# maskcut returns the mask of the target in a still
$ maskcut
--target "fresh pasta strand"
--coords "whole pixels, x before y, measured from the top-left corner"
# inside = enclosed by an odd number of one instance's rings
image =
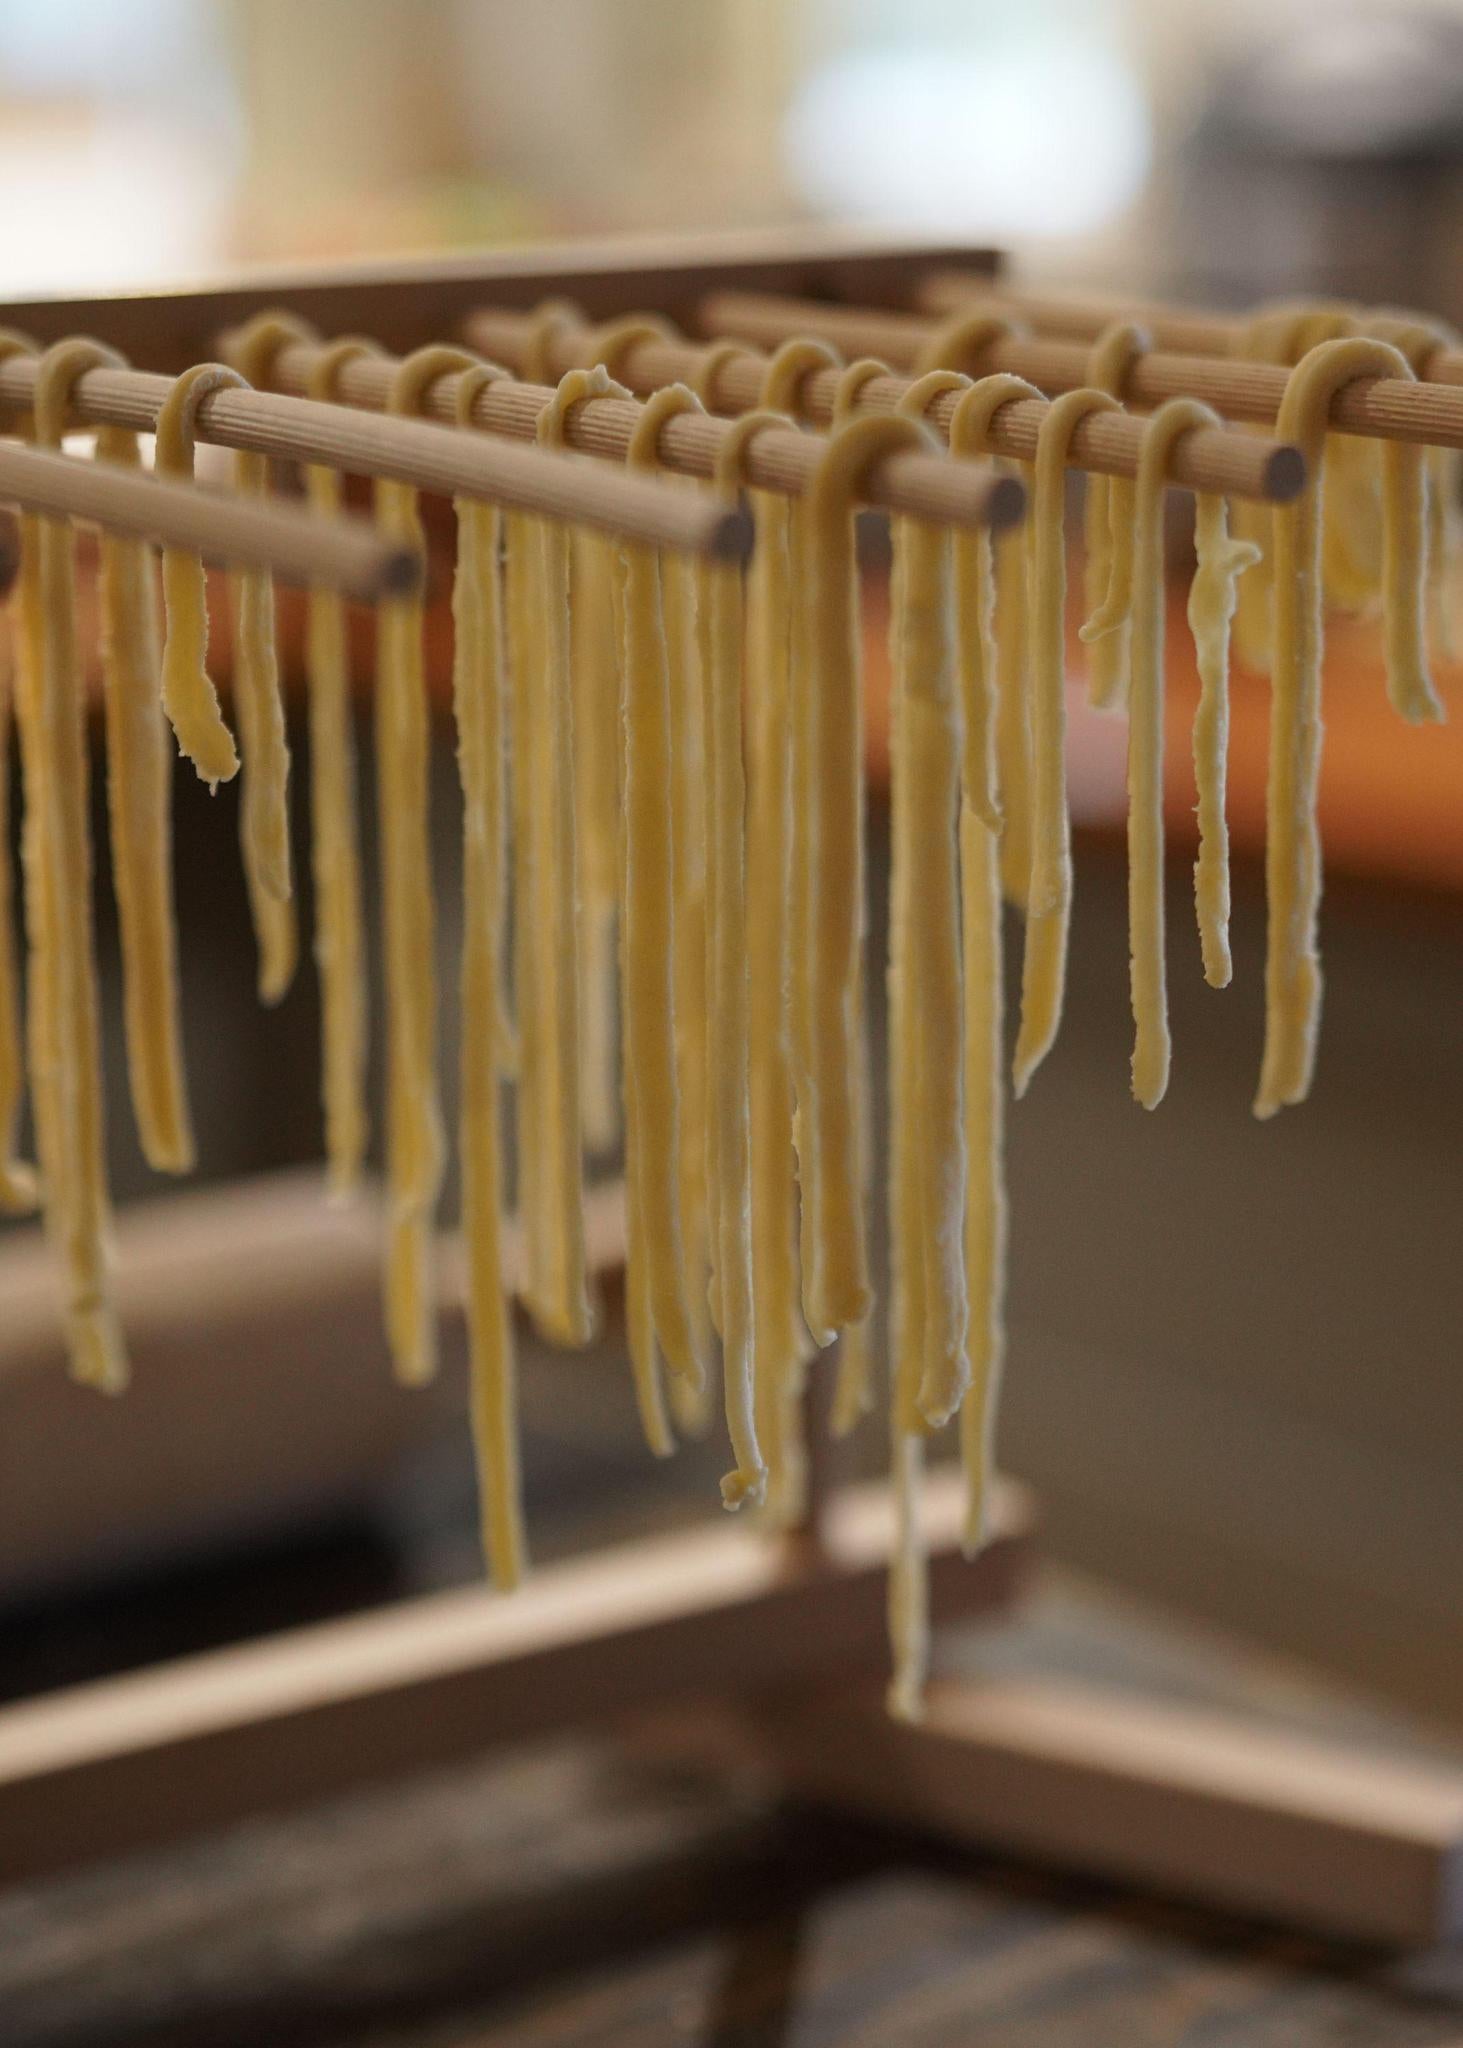
[[[768,1468],[767,1504],[773,1522],[794,1520],[800,1509],[804,1471],[799,1400],[807,1342],[800,1311],[798,1190],[801,1165],[793,1144],[794,1075],[791,1033],[791,883],[794,854],[790,716],[792,697],[790,507],[774,493],[753,494],[757,540],[748,581],[748,733],[747,926],[756,936],[760,969],[751,979],[749,1022],[756,1432]],[[797,384],[808,371],[835,362],[834,353],[820,343],[796,341],[780,347],[767,367],[761,392],[762,410],[785,415]]]
[[[1133,557],[1133,589],[1128,767],[1129,802],[1128,839],[1130,978],[1135,1034],[1132,1064],[1133,1095],[1145,1108],[1154,1109],[1166,1092],[1171,1057],[1166,994],[1163,880],[1164,840],[1163,799],[1164,729],[1163,723],[1165,591],[1162,518],[1168,467],[1175,441],[1197,428],[1217,424],[1217,415],[1197,401],[1179,398],[1163,404],[1145,428],[1136,482]]]
[[[314,952],[321,989],[322,1092],[329,1185],[336,1200],[349,1197],[358,1187],[369,1131],[365,1097],[367,1026],[364,928],[354,740],[344,602],[338,592],[315,584],[307,594],[306,665],[310,742]],[[372,343],[346,337],[319,353],[311,369],[307,396],[326,403],[336,399],[340,374],[348,363],[374,351]],[[324,516],[339,512],[343,496],[337,472],[324,465],[310,464],[304,471],[309,504]]]
[[[66,1338],[73,1377],[106,1393],[119,1392],[128,1382],[127,1356],[110,1295],[104,1116],[92,919],[92,859],[89,829],[89,769],[83,684],[76,641],[74,545],[68,521],[30,517],[22,522],[22,620],[22,725],[26,812],[24,843],[32,963],[31,1069],[48,1229],[64,1260]],[[34,398],[34,437],[40,446],[60,448],[74,380],[99,360],[96,343],[66,340],[45,351],[37,370]]]
[[[619,695],[619,645],[613,597],[614,544],[603,536],[577,530],[571,538],[574,627],[571,639],[574,702],[576,847],[580,898],[581,1098],[584,1143],[592,1153],[611,1150],[620,1136],[616,1027],[616,922],[618,913],[619,747],[617,727]]]
[[[924,1264],[917,1355],[897,1359],[899,1428],[939,1427],[956,1411],[968,1384],[963,1226],[965,1180],[958,871],[960,723],[954,672],[954,625],[950,541],[942,528],[902,519],[896,530],[897,575],[893,624],[895,675],[904,739],[896,764],[906,777],[902,831],[895,840],[895,861],[906,864],[906,880],[892,883],[901,898],[901,1023],[890,1096],[898,1106],[891,1232],[896,1270],[907,1272],[915,1258]],[[959,373],[935,370],[915,381],[899,407],[899,416],[920,431],[906,446],[919,447],[928,433],[918,425],[936,395],[969,383]]]
[[[1345,384],[1363,376],[1409,377],[1413,374],[1401,353],[1386,343],[1352,339],[1319,343],[1292,372],[1277,420],[1277,435],[1301,446],[1310,482],[1296,502],[1274,508],[1274,654],[1266,861],[1268,908],[1265,1047],[1255,1114],[1266,1118],[1307,1095],[1313,1069],[1322,990],[1316,935],[1322,874],[1316,808],[1320,766],[1322,621],[1319,492],[1331,400]],[[1389,695],[1401,714],[1413,721],[1441,715],[1422,656],[1421,552],[1423,528],[1421,450],[1408,444],[1388,442],[1383,449],[1384,529],[1384,610]]]
[[[485,1554],[496,1586],[506,1592],[521,1579],[525,1557],[517,1431],[516,1368],[511,1314],[502,1272],[502,1174],[499,1126],[499,1068],[505,859],[503,646],[499,571],[500,517],[496,507],[461,497],[454,502],[458,533],[453,592],[454,641],[453,690],[463,802],[463,933],[461,971],[460,1146],[473,1430]],[[455,404],[459,425],[469,423],[474,400],[499,371],[483,364],[461,373]]]
[[[229,574],[234,620],[234,694],[244,766],[241,809],[241,831],[246,879],[260,951],[259,996],[267,1005],[280,1001],[292,981],[298,957],[298,931],[292,888],[288,803],[289,755],[276,656],[272,577],[262,568],[239,568]],[[233,364],[250,385],[267,385],[272,359],[285,344],[315,335],[290,316],[266,312],[251,322],[232,341]],[[234,458],[234,484],[242,496],[262,497],[268,492],[268,458],[251,451],[239,451]]]
[[[1195,530],[1196,570],[1190,590],[1186,614],[1196,650],[1201,689],[1192,732],[1199,840],[1195,871],[1195,902],[1205,979],[1216,988],[1227,986],[1233,976],[1228,931],[1230,908],[1229,849],[1226,809],[1228,730],[1228,683],[1230,626],[1236,607],[1238,578],[1260,560],[1260,550],[1252,543],[1229,538],[1226,501],[1216,494],[1196,494]]]
[[[1426,584],[1430,630],[1437,650],[1447,659],[1456,654],[1454,623],[1451,606],[1450,574],[1457,552],[1457,499],[1462,462],[1456,449],[1428,448],[1424,455],[1426,479]],[[1398,347],[1419,379],[1425,377],[1432,356],[1442,349],[1458,346],[1458,332],[1445,322],[1385,311],[1363,315],[1362,324],[1367,335]]]
[[[1054,400],[1040,427],[1030,528],[1030,595],[1033,617],[1032,705],[1033,757],[1031,821],[1031,873],[1023,966],[1020,1025],[1014,1061],[1014,1090],[1020,1097],[1055,1039],[1062,1008],[1071,888],[1070,837],[1065,778],[1065,590],[1064,515],[1066,454],[1077,423],[1094,411],[1119,409],[1109,394],[1079,388]]]
[[[10,745],[13,644],[11,622],[6,618],[0,656],[0,1214],[27,1214],[37,1206],[39,1191],[33,1167],[17,1155],[18,1130],[25,1087],[18,972],[14,934],[14,888],[10,849]]]
[[[1084,587],[1086,619],[1079,636],[1089,647],[1089,700],[1096,709],[1119,708],[1126,700],[1130,621],[1133,599],[1132,529],[1135,513],[1135,488],[1132,480],[1095,474],[1088,476],[1084,509],[1085,554]],[[1087,384],[1120,400],[1133,359],[1153,346],[1147,331],[1136,323],[1117,321],[1095,340],[1088,361]]]
[[[399,1381],[421,1385],[433,1378],[437,1364],[437,1325],[433,1274],[434,1222],[444,1167],[444,1141],[436,1071],[435,925],[429,835],[429,719],[423,651],[423,599],[416,593],[383,599],[378,612],[376,692],[376,767],[385,973],[387,1244],[385,1292],[388,1343]],[[393,374],[387,410],[405,416],[418,411],[423,393],[440,377],[472,366],[474,359],[453,348],[430,346],[403,358]],[[374,487],[377,518],[382,529],[416,547],[423,541],[416,491],[411,486],[380,478]]]
[[[538,541],[537,630],[521,654],[532,655],[527,681],[537,700],[518,729],[518,745],[531,750],[531,776],[539,809],[535,893],[531,904],[535,1025],[544,1040],[537,1127],[530,1139],[541,1147],[536,1172],[540,1203],[525,1227],[536,1234],[530,1260],[529,1306],[540,1327],[559,1342],[587,1343],[593,1327],[584,1236],[578,921],[575,848],[573,691],[571,662],[569,533],[556,522],[542,521],[527,527]],[[572,370],[539,416],[537,436],[543,446],[562,445],[564,419],[572,407],[608,384],[603,374]]]
[[[703,1372],[687,1303],[684,1255],[677,1200],[680,1134],[674,1051],[673,927],[675,878],[670,806],[669,680],[658,563],[653,549],[626,541],[620,549],[623,636],[622,769],[625,830],[624,966],[628,976],[624,1069],[635,1078],[625,1113],[637,1117],[636,1174],[653,1324],[668,1370],[698,1384]],[[643,410],[626,459],[634,466],[651,464],[663,420],[685,402],[675,388],[656,393]]]
[[[985,1540],[993,1474],[995,1425],[1004,1355],[1004,1310],[1007,1221],[1004,1162],[1002,903],[992,694],[1001,686],[992,613],[996,598],[989,534],[977,534],[968,567],[961,567],[957,541],[957,637],[963,715],[960,827],[965,1148],[967,1168],[964,1239],[970,1384],[960,1411],[960,1437],[966,1496],[963,1544],[972,1556]],[[960,399],[949,426],[951,455],[964,457],[987,452],[990,423],[1003,404],[1030,394],[1022,380],[999,374],[980,380]]]
[[[163,549],[162,576],[167,628],[162,661],[162,701],[180,748],[211,788],[237,774],[240,762],[207,671],[208,621],[205,578],[201,558],[180,549]],[[222,364],[202,364],[185,371],[174,383],[156,421],[155,468],[160,475],[193,476],[194,419],[201,403],[217,390],[239,387],[244,379]]]

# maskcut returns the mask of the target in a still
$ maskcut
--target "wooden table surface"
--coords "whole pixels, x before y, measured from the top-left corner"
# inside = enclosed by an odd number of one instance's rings
[[[1431,2048],[1463,2043],[1463,1951],[1400,1958],[1334,1945],[784,1806],[756,1779],[714,1779],[609,1736],[522,1753],[238,1829],[188,1847],[0,1897],[0,2040],[9,2048],[541,2048],[595,2043],[595,2048],[946,2048],[1177,2048]],[[1042,1597],[1034,1617],[968,1652],[991,1668],[1056,1659],[1102,1668],[1111,1616]],[[1141,1632],[1128,1636],[1121,1669],[1151,1692],[1204,1684],[1193,1649]],[[1282,1675],[1266,1692],[1241,1660],[1230,1662],[1229,1691],[1271,1714],[1312,1714],[1305,1689]],[[1347,1732],[1365,1737],[1369,1723],[1352,1709]]]

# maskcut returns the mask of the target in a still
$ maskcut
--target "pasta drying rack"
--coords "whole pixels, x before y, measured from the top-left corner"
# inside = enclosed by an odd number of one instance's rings
[[[834,1805],[1362,1936],[1428,1941],[1459,1926],[1463,1803],[1455,1780],[1188,1711],[1029,1683],[935,1679],[921,1725],[890,1722],[882,1708],[886,1584],[893,1515],[882,1487],[832,1488],[815,1457],[806,1526],[770,1539],[731,1519],[540,1568],[510,1600],[478,1588],[442,1593],[0,1708],[0,1878],[18,1882],[609,1715],[643,1717],[673,1740],[750,1741],[792,1788]],[[148,370],[173,373],[218,354],[220,334],[265,307],[286,306],[327,334],[364,333],[397,350],[465,335],[492,352],[518,314],[550,297],[571,299],[595,320],[646,309],[693,333],[715,331],[729,292],[740,296],[736,334],[785,332],[788,300],[821,305],[831,337],[897,355],[903,317],[932,278],[991,282],[999,262],[991,251],[766,239],[743,245],[599,248],[274,276],[202,289],[11,305],[6,320],[42,340],[92,332]],[[311,1300],[375,1283],[337,1232],[291,1208],[276,1225],[260,1210],[248,1230],[207,1191],[175,1205],[188,1214],[161,1321],[185,1308],[198,1357],[245,1340],[285,1351]],[[952,1475],[934,1473],[925,1500],[935,1627],[1007,1607],[1032,1547],[1032,1504],[1018,1486],[1001,1487],[988,1545],[973,1563],[959,1554],[961,1507]],[[1259,443],[1245,476],[1254,495],[1284,492],[1283,452]],[[1096,467],[1119,468],[1133,422],[1091,422]],[[617,1259],[613,1214],[598,1233],[602,1266]],[[200,1278],[228,1258],[232,1272],[226,1296]],[[1150,363],[1139,403],[1167,397]],[[128,1320],[147,1326],[147,1302],[133,1297]],[[1199,455],[1197,482],[1226,487]]]

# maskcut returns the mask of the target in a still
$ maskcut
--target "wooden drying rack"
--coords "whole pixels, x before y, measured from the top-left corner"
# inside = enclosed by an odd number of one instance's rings
[[[884,1489],[831,1489],[814,1459],[808,1526],[775,1542],[732,1519],[541,1569],[508,1601],[475,1587],[309,1628],[0,1709],[0,1879],[22,1881],[594,1718],[711,1703],[797,1787],[847,1807],[1354,1935],[1428,1942],[1459,1923],[1463,1795],[1455,1778],[1192,1715],[1108,1698],[935,1682],[923,1726],[897,1726],[883,1717],[884,1564],[892,1531]],[[284,306],[326,334],[363,333],[396,350],[467,336],[511,359],[514,315],[550,297],[575,301],[589,321],[650,310],[687,331],[769,340],[798,300],[795,321],[906,363],[922,286],[940,271],[992,280],[998,263],[989,251],[788,241],[717,248],[600,249],[266,277],[189,291],[17,304],[4,317],[42,341],[95,332],[147,370],[88,372],[77,388],[81,416],[147,427],[169,374],[218,355],[221,334],[266,307]],[[331,1287],[376,1290],[333,1224],[315,1227],[287,1202],[260,1207],[241,1228],[238,1193],[179,1197],[157,1254],[122,1294],[144,1360],[153,1326],[187,1357],[228,1355],[241,1327],[282,1345],[313,1303],[341,1312]],[[519,416],[475,420],[498,434],[463,434],[429,422],[362,420],[286,395],[224,391],[205,402],[200,437],[272,453],[283,406],[291,453],[418,482],[425,462],[438,489],[512,495]],[[925,1498],[934,1623],[999,1611],[1013,1599],[1032,1540],[1032,1506],[1018,1487],[1000,1489],[990,1544],[972,1565],[958,1555],[959,1503],[951,1475],[935,1473]],[[1290,454],[1248,436],[1191,436],[1189,481],[1284,498],[1300,484]],[[1120,418],[1088,421],[1075,438],[1075,460],[1110,473],[1132,470],[1135,426]],[[662,438],[672,466],[704,475],[715,424],[675,420]],[[647,342],[622,367],[637,390],[688,371],[684,347]],[[995,350],[993,362],[1060,389],[1067,371],[1044,343]],[[634,409],[614,400],[580,444],[602,454],[621,452]],[[808,452],[767,435],[763,483],[793,489]],[[869,495],[900,508],[929,480],[888,462]],[[362,362],[342,382],[348,404],[380,407],[382,374]],[[1041,407],[1011,406],[1009,454],[1030,455]],[[1375,385],[1352,403],[1367,431],[1390,432],[1386,390]],[[732,411],[756,402],[746,361],[713,396]],[[0,403],[25,400],[26,365],[0,364]],[[1130,382],[1136,400],[1167,397],[1150,356]],[[302,354],[286,348],[276,366],[287,391],[300,389]],[[965,484],[946,516],[991,518]],[[827,392],[812,379],[803,402],[813,419],[827,418]],[[614,1229],[598,1232],[601,1265],[617,1260]],[[535,404],[487,389],[483,408]],[[697,544],[737,550],[734,527]],[[227,1292],[202,1276],[227,1265]],[[640,484],[601,463],[596,476]]]

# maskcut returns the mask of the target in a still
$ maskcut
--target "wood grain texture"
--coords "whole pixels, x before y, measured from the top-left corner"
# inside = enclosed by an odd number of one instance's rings
[[[820,1522],[821,1550],[771,1543],[746,1520],[718,1522],[545,1568],[508,1600],[479,1587],[432,1596],[0,1709],[0,1879],[14,1880],[188,1833],[653,1703],[719,1696],[882,1668],[885,1648],[885,1568],[893,1531],[889,1493],[881,1483],[832,1497]],[[973,1564],[959,1553],[963,1489],[956,1474],[942,1474],[925,1492],[934,1621],[1009,1601],[1030,1539],[1030,1508],[1020,1489],[1006,1488],[996,1506],[993,1541]]]

